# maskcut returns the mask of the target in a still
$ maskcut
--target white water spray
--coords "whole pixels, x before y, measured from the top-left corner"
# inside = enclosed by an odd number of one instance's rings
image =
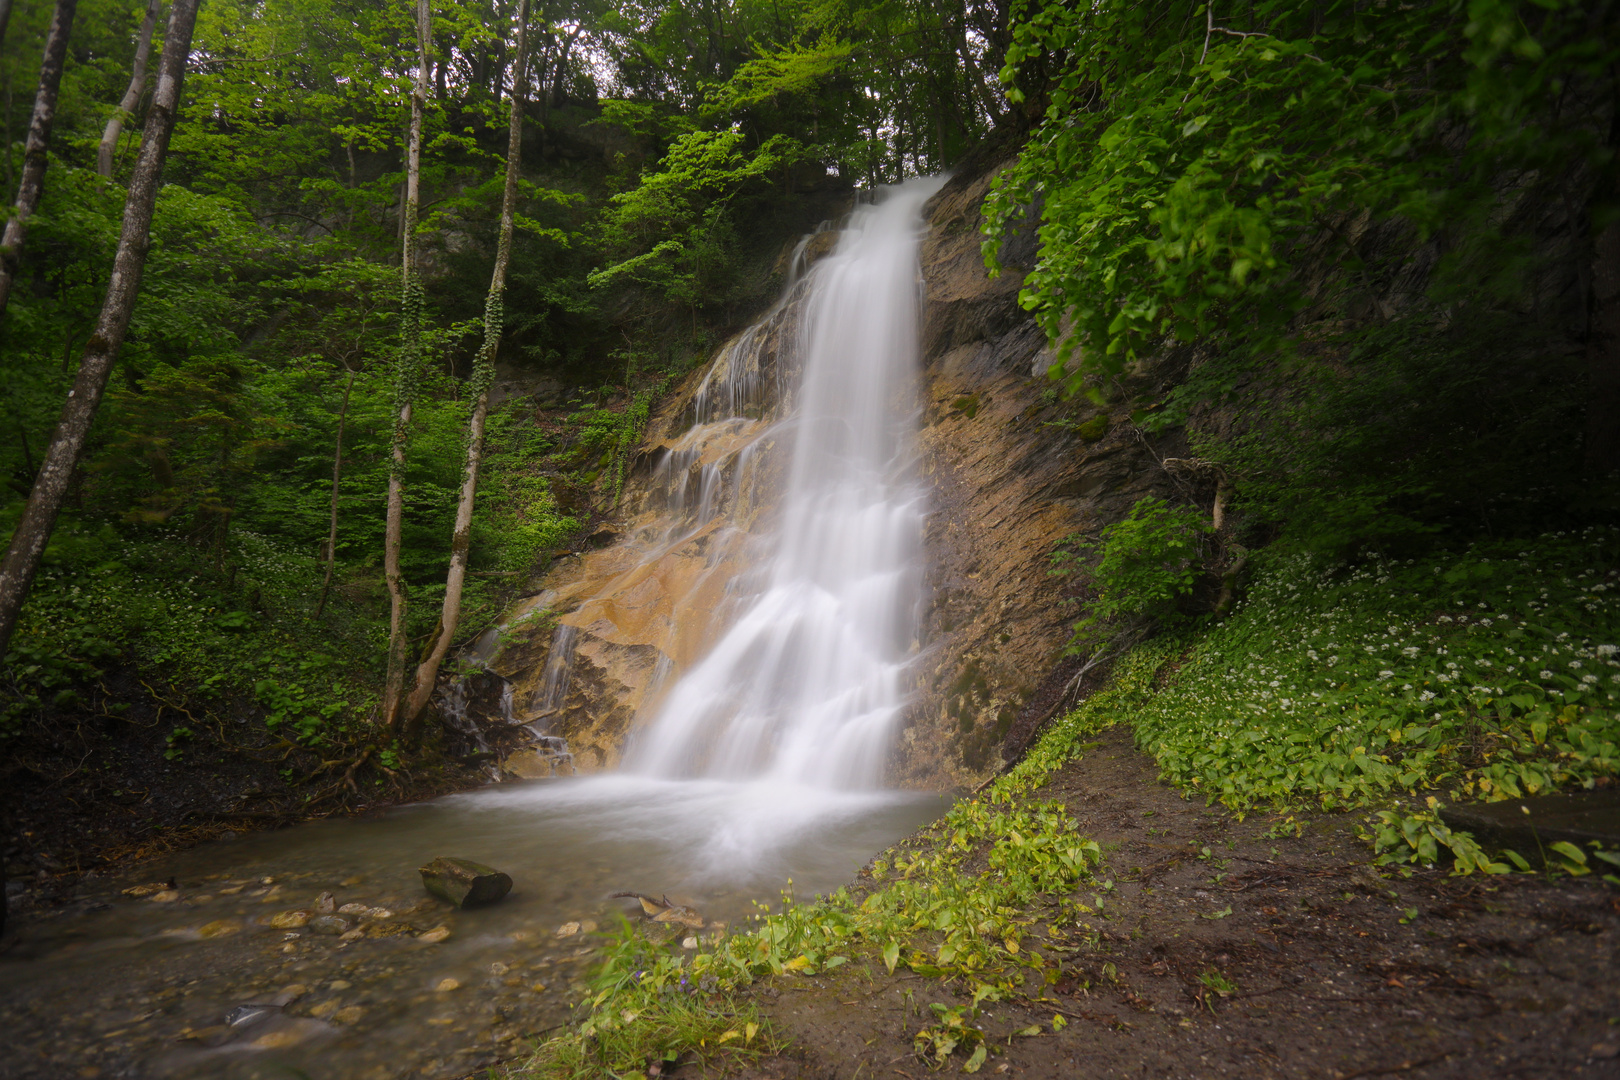
[[[795,429],[780,513],[761,591],[739,604],[739,615],[706,656],[682,676],[626,752],[626,769],[655,776],[778,780],[817,787],[872,788],[879,786],[892,735],[907,698],[906,665],[915,652],[921,593],[920,542],[925,505],[913,472],[913,438],[917,425],[920,209],[943,181],[931,178],[902,185],[878,204],[859,207],[833,254],[810,269],[796,350],[803,376],[790,416]]]

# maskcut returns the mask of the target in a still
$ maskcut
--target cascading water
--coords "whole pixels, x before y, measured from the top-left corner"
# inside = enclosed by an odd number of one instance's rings
[[[663,777],[772,778],[823,787],[870,788],[878,786],[894,724],[906,700],[905,665],[914,651],[920,593],[919,552],[924,500],[912,475],[912,435],[916,426],[919,209],[939,183],[921,180],[897,189],[883,202],[859,208],[834,254],[810,270],[796,349],[803,373],[792,412],[791,458],[763,589],[739,606],[738,617],[707,655],[678,681],[625,755],[629,770]],[[709,471],[703,472],[700,506],[712,514]]]

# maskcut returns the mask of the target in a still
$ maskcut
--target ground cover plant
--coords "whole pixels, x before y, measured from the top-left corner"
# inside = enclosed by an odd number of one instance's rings
[[[1325,810],[1375,808],[1381,813],[1374,843],[1386,856],[1434,861],[1438,847],[1449,847],[1463,869],[1502,870],[1465,837],[1453,835],[1434,817],[1435,800],[1495,800],[1608,783],[1620,765],[1620,577],[1616,531],[1593,528],[1528,540],[1481,541],[1456,554],[1346,564],[1307,555],[1282,556],[1257,576],[1243,610],[1196,639],[1173,683],[1128,717],[1142,747],[1157,758],[1172,782],[1236,809],[1313,805]]]

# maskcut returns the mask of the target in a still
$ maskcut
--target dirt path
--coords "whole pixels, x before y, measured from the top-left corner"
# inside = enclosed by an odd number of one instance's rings
[[[1064,801],[1084,832],[1104,845],[1112,892],[1082,888],[1081,900],[1100,892],[1099,943],[1087,946],[1080,927],[1037,944],[1059,976],[1055,985],[1027,984],[1024,1000],[989,1005],[978,1021],[993,1047],[981,1074],[1043,1077],[1470,1077],[1620,1077],[1620,892],[1599,883],[1526,877],[1456,879],[1432,870],[1380,878],[1367,867],[1369,849],[1355,840],[1353,815],[1320,815],[1298,837],[1270,838],[1273,815],[1235,816],[1183,798],[1156,779],[1158,769],[1115,728],[1037,794]],[[774,979],[755,991],[763,1010],[794,1043],[793,1054],[766,1062],[751,1077],[854,1080],[926,1075],[932,1067],[913,1053],[912,1037],[933,1019],[929,1003],[964,1004],[961,985],[902,972],[889,976],[857,963],[830,977]],[[956,1073],[965,1060],[960,1050],[941,1070]],[[1068,1026],[1053,1032],[1053,1015],[1064,1015]],[[1043,1035],[1012,1035],[1038,1023]]]

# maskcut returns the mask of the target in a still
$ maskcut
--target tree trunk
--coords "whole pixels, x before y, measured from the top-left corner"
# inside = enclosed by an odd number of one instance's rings
[[[5,311],[14,282],[28,219],[36,208],[43,189],[43,180],[48,160],[48,147],[71,28],[78,0],[57,0],[47,36],[34,110],[25,146],[24,164],[12,218],[7,221],[0,242],[0,316]]]
[[[316,619],[322,614],[329,594],[335,563],[335,544],[337,539],[342,456],[346,417],[356,373],[350,369],[338,417],[330,506],[330,521],[326,563],[322,589],[315,614]]]
[[[1589,383],[1586,404],[1585,463],[1589,472],[1602,477],[1620,471],[1620,224],[1611,224],[1596,236],[1591,279],[1590,321],[1587,348]]]
[[[385,577],[390,600],[390,639],[381,719],[389,730],[398,726],[404,695],[407,661],[407,596],[400,568],[405,466],[413,403],[422,368],[421,335],[424,295],[417,264],[417,222],[420,200],[420,170],[425,106],[428,86],[431,31],[430,0],[416,0],[418,63],[412,97],[402,235],[401,347],[396,379],[395,422],[392,444],[385,533]]]
[[[144,89],[146,72],[154,29],[160,14],[162,0],[148,0],[146,11],[139,31],[130,82],[118,107],[105,126],[98,152],[98,174],[111,179],[113,175],[116,148],[126,118],[133,115]]]
[[[551,102],[553,106],[560,108],[564,103],[564,82],[566,78],[569,55],[574,44],[584,27],[580,23],[568,34],[559,48],[552,75]]]
[[[406,734],[413,734],[435,687],[438,672],[456,632],[469,555],[470,535],[494,365],[504,323],[504,294],[513,236],[521,156],[529,0],[520,0],[517,17],[518,41],[513,73],[504,193],[493,273],[484,315],[484,336],[475,362],[469,388],[474,407],[469,422],[463,478],[453,532],[451,558],[440,620],[418,669],[404,713]]]
[[[121,348],[140,285],[160,176],[178,106],[199,0],[175,0],[169,19],[154,98],[145,123],[139,154],[129,187],[118,248],[100,316],[84,351],[80,367],[0,572],[0,657],[3,657],[43,551],[65,497],[111,369]]]
[[[0,0],[0,45],[3,45],[13,5],[12,0]]]

